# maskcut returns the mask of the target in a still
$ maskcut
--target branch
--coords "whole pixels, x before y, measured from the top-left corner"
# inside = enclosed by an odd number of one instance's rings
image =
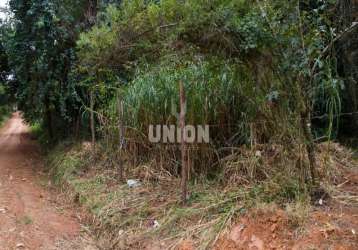
[[[357,27],[358,27],[358,22],[354,22],[350,27],[345,30],[328,44],[323,50],[319,56],[316,60],[313,66],[310,75],[311,79],[311,83],[312,82],[314,74],[317,68],[319,60],[322,59],[333,46],[336,42],[340,40],[346,35],[350,33]]]

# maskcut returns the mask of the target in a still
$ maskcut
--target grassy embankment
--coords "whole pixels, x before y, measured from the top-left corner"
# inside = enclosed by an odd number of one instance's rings
[[[276,148],[244,149],[223,162],[224,167],[215,179],[195,180],[190,187],[190,198],[188,204],[184,206],[179,203],[180,198],[179,179],[165,172],[154,172],[150,162],[139,164],[126,173],[125,179],[140,179],[141,186],[134,188],[129,188],[125,181],[119,181],[117,170],[107,166],[110,159],[100,150],[93,154],[89,143],[77,144],[68,144],[60,145],[50,152],[47,159],[48,170],[56,184],[61,186],[66,193],[69,200],[77,202],[87,209],[90,215],[89,221],[101,240],[101,244],[106,248],[123,249],[134,249],[152,246],[174,248],[181,244],[184,240],[188,239],[199,249],[204,249],[212,247],[220,236],[226,230],[242,216],[252,209],[257,208],[270,207],[273,203],[286,211],[289,218],[288,222],[293,229],[302,227],[306,223],[310,213],[320,197],[310,194],[290,172],[295,166],[287,157],[285,169],[281,168],[277,165],[279,155],[284,155],[284,149]],[[334,143],[318,145],[318,155],[322,185],[331,198],[337,195],[336,180],[342,178],[344,168],[356,166],[351,161],[351,152]],[[258,168],[272,177],[251,180],[249,175],[239,175],[239,170],[244,167],[249,172]],[[280,154],[272,155],[272,150]],[[222,179],[231,178],[229,182]]]

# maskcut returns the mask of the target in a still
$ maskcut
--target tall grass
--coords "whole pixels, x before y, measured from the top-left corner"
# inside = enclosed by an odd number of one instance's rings
[[[101,111],[103,124],[102,130],[108,143],[114,145],[115,153],[119,140],[118,115],[118,101],[122,101],[124,105],[124,115],[123,119],[126,127],[127,151],[140,160],[154,154],[157,159],[154,165],[167,169],[173,173],[177,172],[179,165],[179,149],[178,145],[151,144],[148,139],[149,125],[176,125],[179,119],[175,114],[179,114],[179,81],[183,82],[185,86],[187,101],[186,123],[192,125],[209,125],[211,144],[190,144],[189,150],[192,172],[202,175],[209,172],[212,167],[216,168],[220,166],[221,158],[231,153],[230,149],[254,142],[261,143],[293,137],[294,131],[293,127],[297,123],[294,111],[289,112],[288,98],[281,94],[284,90],[279,89],[285,87],[278,85],[269,73],[266,77],[267,82],[261,81],[260,85],[255,82],[255,76],[250,68],[246,64],[232,60],[221,60],[215,57],[201,58],[183,61],[169,61],[165,60],[155,66],[146,64],[140,67],[132,81],[118,92],[118,98],[114,99],[108,109]]]
[[[197,62],[188,62],[181,64],[177,63],[169,64],[163,63],[157,67],[145,66],[141,70],[131,84],[125,91],[123,97],[125,105],[125,120],[128,121],[128,126],[134,127],[146,134],[148,125],[153,124],[172,124],[177,122],[176,118],[174,114],[179,112],[179,80],[184,83],[187,96],[187,107],[186,122],[193,125],[206,124],[211,125],[213,129],[212,139],[216,139],[227,136],[227,132],[214,128],[216,127],[225,128],[233,128],[237,126],[236,121],[247,122],[248,119],[254,115],[250,107],[245,99],[248,90],[247,86],[253,84],[243,69],[230,63],[218,62],[199,61]]]

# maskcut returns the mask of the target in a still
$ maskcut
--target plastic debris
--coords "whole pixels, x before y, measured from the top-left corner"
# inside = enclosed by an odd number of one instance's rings
[[[21,248],[25,248],[25,245],[22,243],[18,243],[16,246],[17,249]]]
[[[131,180],[127,180],[127,185],[131,188],[139,187],[141,184],[139,180],[129,179]]]
[[[158,221],[156,220],[154,220],[153,224],[153,228],[158,228],[160,225]]]

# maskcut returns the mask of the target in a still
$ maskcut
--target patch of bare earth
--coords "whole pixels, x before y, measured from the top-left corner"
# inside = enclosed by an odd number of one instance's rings
[[[311,208],[307,218],[302,225],[295,225],[286,210],[278,208],[262,209],[250,213],[242,218],[232,227],[230,231],[220,238],[216,245],[215,250],[252,249],[262,250],[263,249],[323,249],[352,250],[357,249],[358,243],[358,208],[357,204],[358,192],[358,174],[356,170],[345,171],[343,178],[344,182],[335,186],[341,195],[322,202]]]

